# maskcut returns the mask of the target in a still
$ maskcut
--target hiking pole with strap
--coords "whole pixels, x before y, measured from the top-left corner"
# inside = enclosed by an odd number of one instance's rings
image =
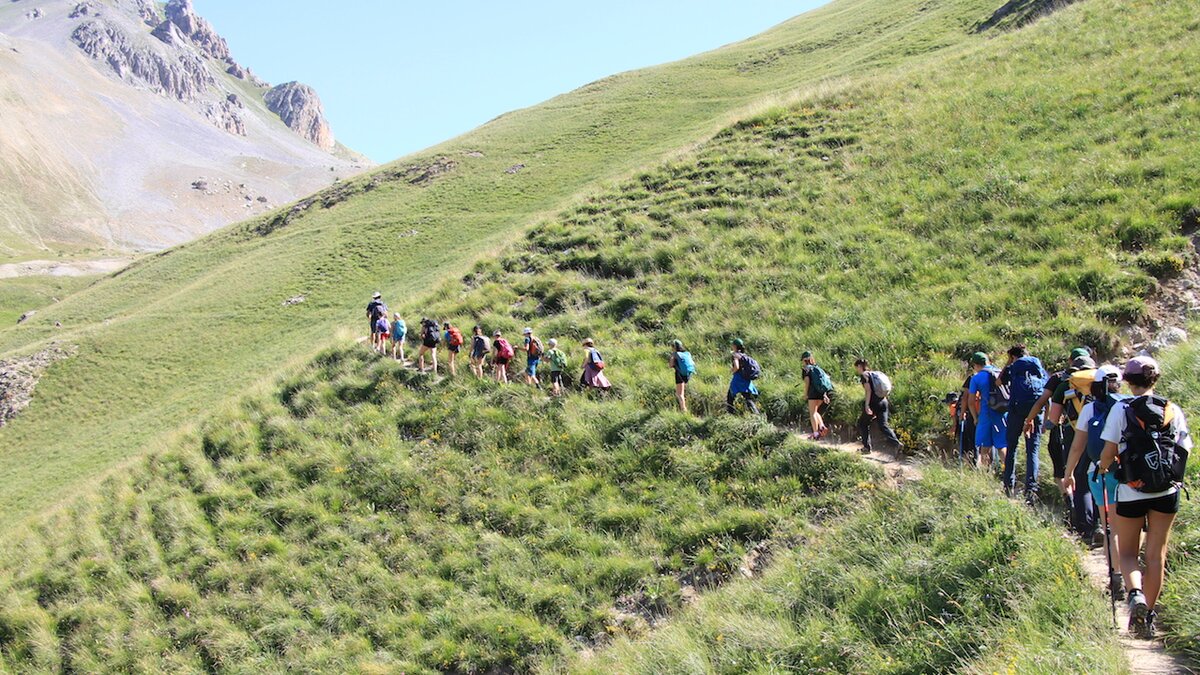
[[[1102,494],[1102,501],[1105,543],[1105,550],[1108,572],[1107,585],[1110,598],[1113,626],[1118,627],[1116,611],[1116,599],[1113,587],[1113,580],[1114,572],[1111,547],[1111,520],[1109,509],[1107,478],[1106,473],[1102,480],[1098,464],[1091,478],[1100,483]]]

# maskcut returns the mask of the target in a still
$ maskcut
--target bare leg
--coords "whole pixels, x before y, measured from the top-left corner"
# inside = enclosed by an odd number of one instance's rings
[[[815,435],[819,433],[824,426],[823,420],[819,410],[823,402],[819,400],[809,400],[808,404],[810,412],[810,420],[812,427],[812,433]]]
[[[987,469],[992,466],[993,456],[993,451],[992,447],[982,446],[979,449],[979,466],[982,468]]]
[[[1141,540],[1141,530],[1145,519],[1137,518],[1126,518],[1113,513],[1113,529],[1117,536],[1117,549],[1119,553],[1119,566],[1122,571],[1127,590],[1142,589],[1142,573],[1138,565],[1138,556]],[[1161,576],[1158,582],[1161,589]]]
[[[1148,515],[1148,531],[1146,537],[1145,553],[1146,569],[1143,589],[1149,609],[1154,610],[1163,585],[1165,563],[1170,534],[1175,514],[1167,514],[1154,511],[1150,511]]]
[[[686,383],[677,383],[676,392],[676,397],[682,412],[687,412],[686,393]]]

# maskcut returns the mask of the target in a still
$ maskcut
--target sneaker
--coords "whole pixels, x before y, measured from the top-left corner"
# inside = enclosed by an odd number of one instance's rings
[[[872,450],[871,448],[863,447],[864,448],[860,448],[860,454],[866,455],[871,454]]]
[[[818,439],[824,438],[830,435],[831,429],[827,426],[823,426],[816,434]]]
[[[1129,630],[1138,637],[1144,633],[1149,611],[1143,592],[1139,589],[1134,589],[1128,592],[1128,600],[1130,616],[1129,625]]]
[[[1137,636],[1143,639],[1150,640],[1156,639],[1156,628],[1155,624],[1157,619],[1157,611],[1149,611],[1147,615],[1141,631]]]
[[[1103,547],[1105,542],[1105,536],[1103,532],[1097,532],[1092,535],[1090,544],[1089,548],[1093,549],[1098,549]]]
[[[1123,575],[1118,572],[1113,572],[1110,578],[1110,592],[1114,601],[1120,602],[1125,600],[1126,598],[1125,590],[1123,584]]]

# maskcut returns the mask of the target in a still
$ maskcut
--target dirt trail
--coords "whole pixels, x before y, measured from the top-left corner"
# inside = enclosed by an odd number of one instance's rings
[[[1129,672],[1138,675],[1158,675],[1197,672],[1181,659],[1167,652],[1162,642],[1136,639],[1129,634],[1126,628],[1129,620],[1128,605],[1119,601],[1117,608],[1118,638],[1129,666]],[[828,446],[861,457],[865,460],[879,466],[884,470],[889,485],[899,488],[904,482],[920,480],[922,476],[920,468],[911,458],[898,460],[895,456],[875,451],[868,454],[861,454],[859,445],[855,443],[827,443]],[[1108,569],[1103,548],[1088,551],[1082,558],[1083,566],[1093,587],[1107,599]]]

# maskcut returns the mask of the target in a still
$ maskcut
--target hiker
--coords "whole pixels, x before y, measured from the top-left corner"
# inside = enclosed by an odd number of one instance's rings
[[[962,362],[967,372],[966,376],[960,390],[956,411],[960,421],[960,434],[958,450],[960,459],[969,452],[972,466],[979,467],[979,451],[976,442],[976,423],[971,408],[970,384],[974,371],[969,360]]]
[[[976,435],[975,442],[980,459],[980,467],[991,468],[995,452],[1007,449],[1007,435],[1006,414],[1004,410],[996,410],[1001,407],[998,397],[994,397],[992,393],[1001,389],[998,369],[991,365],[988,355],[982,352],[977,352],[969,358],[974,374],[970,379],[968,394],[968,406],[976,426]],[[998,401],[993,405],[993,398]]]
[[[402,362],[405,361],[404,349],[407,327],[405,322],[397,312],[393,316],[393,320],[391,328],[392,354],[392,358]]]
[[[607,392],[611,389],[611,384],[603,372],[606,367],[604,360],[596,348],[593,338],[587,338],[582,343],[586,353],[581,383],[585,387]]]
[[[732,340],[731,363],[731,379],[727,395],[727,412],[736,413],[735,402],[738,395],[742,395],[746,408],[754,415],[760,414],[755,401],[759,394],[754,382],[761,374],[761,369],[759,365],[746,351],[744,341],[739,338]]]
[[[472,345],[470,355],[470,363],[473,374],[478,378],[482,379],[484,375],[484,368],[485,360],[489,352],[489,348],[487,339],[481,326],[477,325],[473,327]]]
[[[524,340],[523,350],[527,355],[527,363],[525,373],[525,380],[528,385],[540,387],[540,382],[537,373],[537,369],[544,351],[543,345],[539,338],[535,336],[532,327],[526,327],[523,332]]]
[[[1002,478],[1007,494],[1011,495],[1015,492],[1016,480],[1016,455],[1023,433],[1023,422],[1042,392],[1048,378],[1048,374],[1039,359],[1029,354],[1025,344],[1015,344],[1007,351],[1008,363],[1001,372],[1000,382],[1009,389],[1008,413],[1014,423],[1006,427],[1006,452]],[[1042,417],[1040,413],[1034,417],[1033,433],[1025,435],[1026,455],[1024,485],[1025,499],[1030,505],[1035,502],[1038,489],[1037,478],[1039,470]]]
[[[464,338],[461,332],[458,328],[453,326],[448,322],[443,322],[443,337],[446,343],[448,355],[447,360],[448,373],[452,376],[456,376],[456,358],[464,343]],[[434,359],[436,365],[436,350]]]
[[[862,442],[862,454],[869,454],[872,450],[870,434],[872,422],[876,423],[885,438],[893,447],[898,459],[903,451],[903,446],[894,431],[889,425],[891,382],[887,375],[879,371],[870,370],[868,360],[861,358],[854,362],[865,395],[863,412],[858,421],[858,428]]]
[[[550,379],[552,386],[552,395],[556,397],[561,396],[564,385],[564,373],[567,367],[567,358],[564,352],[558,349],[558,342],[555,338],[548,341],[549,349],[546,353],[546,358],[550,366]]]
[[[687,413],[686,389],[691,377],[696,371],[693,357],[685,348],[682,340],[674,340],[669,361],[675,377],[676,390],[675,394],[681,412]]]
[[[1147,355],[1130,359],[1124,368],[1123,377],[1135,398],[1115,403],[1107,416],[1101,437],[1106,443],[1099,462],[1100,472],[1117,471],[1118,485],[1114,524],[1121,569],[1125,581],[1130,611],[1130,630],[1140,637],[1149,639],[1155,636],[1156,604],[1162,588],[1168,538],[1179,504],[1179,486],[1192,443],[1185,418],[1178,406],[1155,394],[1154,388],[1161,374],[1159,364]],[[1138,559],[1143,526],[1146,534],[1144,575],[1139,566]],[[1120,468],[1113,466],[1119,457]]]
[[[803,364],[802,371],[802,380],[807,381],[806,394],[809,409],[812,428],[811,438],[815,440],[825,437],[831,432],[828,426],[824,423],[823,416],[828,409],[834,389],[834,385],[826,372],[817,364],[811,351],[804,351],[801,356]]]
[[[514,350],[510,343],[503,337],[501,330],[496,330],[493,335],[492,350],[493,348],[493,363],[494,377],[497,382],[504,384],[508,384],[508,366],[514,356]]]
[[[1092,383],[1089,389],[1091,401],[1086,403],[1077,419],[1072,443],[1065,465],[1065,475],[1060,482],[1065,493],[1083,492],[1094,504],[1100,520],[1100,546],[1106,546],[1106,556],[1110,563],[1119,559],[1116,535],[1104,536],[1110,531],[1112,511],[1117,502],[1117,481],[1116,472],[1101,474],[1096,471],[1105,444],[1102,434],[1107,418],[1115,404],[1128,398],[1119,394],[1122,383],[1121,370],[1111,364],[1092,370]],[[1122,601],[1125,596],[1121,571],[1110,569],[1110,590],[1114,601]]]
[[[374,351],[380,354],[386,354],[386,346],[389,342],[390,338],[390,324],[385,313],[376,322],[376,329],[377,343]]]
[[[432,372],[436,377],[437,371],[437,353],[440,340],[440,335],[437,322],[427,318],[422,318],[421,323],[421,346],[418,352],[418,372],[426,372],[425,365],[425,356],[428,352],[431,356],[432,368]]]
[[[366,307],[366,313],[369,323],[369,332],[371,345],[373,349],[378,349],[378,321],[381,316],[386,316],[386,311],[381,292],[376,291],[373,295],[371,300]]]
[[[1058,425],[1062,419],[1066,424],[1061,424],[1061,441],[1067,444],[1067,457],[1076,435],[1075,427],[1087,404],[1093,400],[1092,391],[1096,369],[1094,361],[1088,356],[1077,356],[1072,361],[1060,380],[1050,400],[1048,415],[1049,423]],[[1069,527],[1084,541],[1095,548],[1103,544],[1103,533],[1097,529],[1097,509],[1090,493],[1084,489],[1063,494],[1069,505]],[[1088,477],[1086,463],[1080,462],[1075,465],[1073,477],[1075,485],[1087,485]],[[1066,456],[1061,471],[1066,472]],[[1058,477],[1060,486],[1063,484],[1062,477]]]
[[[1074,373],[1084,369],[1094,369],[1095,365],[1088,348],[1080,347],[1070,351],[1066,369],[1050,374],[1041,394],[1023,420],[1023,434],[1028,437],[1034,433],[1036,418],[1049,403],[1051,410],[1047,413],[1046,425],[1050,430],[1047,450],[1052,462],[1053,476],[1061,488],[1065,473],[1066,461],[1074,436],[1074,423],[1078,416],[1059,414],[1054,406],[1055,401],[1060,404],[1069,390],[1062,387],[1069,381]],[[1079,492],[1063,493],[1070,528],[1085,539],[1094,537],[1096,524],[1090,495]],[[1077,469],[1075,480],[1078,485],[1085,479],[1082,474],[1087,468],[1082,466]],[[1066,413],[1071,413],[1070,408],[1062,408]],[[1076,412],[1082,410],[1080,405]]]

